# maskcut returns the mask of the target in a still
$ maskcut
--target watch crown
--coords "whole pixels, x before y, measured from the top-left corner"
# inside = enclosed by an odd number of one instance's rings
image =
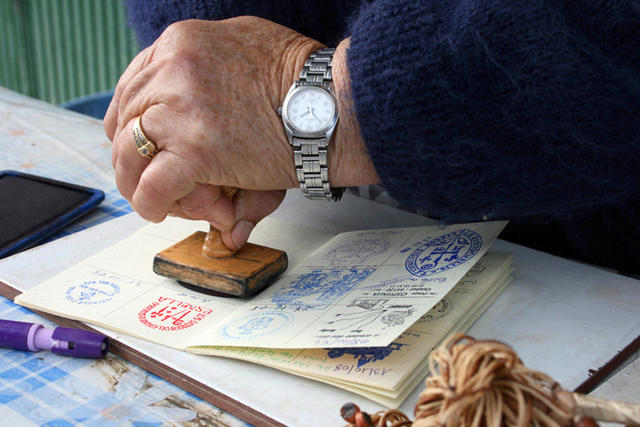
[[[282,107],[278,107],[277,110],[277,114],[280,116],[282,116]]]

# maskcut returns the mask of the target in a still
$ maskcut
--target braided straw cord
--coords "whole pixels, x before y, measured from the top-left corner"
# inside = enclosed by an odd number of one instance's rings
[[[399,427],[403,426],[422,427],[530,427],[598,426],[594,420],[623,423],[632,426],[640,426],[640,405],[601,399],[570,392],[561,388],[557,382],[543,373],[526,368],[511,347],[501,342],[490,340],[477,340],[459,333],[450,336],[429,357],[430,376],[426,380],[426,388],[421,393],[415,408],[415,420],[412,424],[406,415],[396,410],[382,411],[370,416],[363,412],[353,403],[345,404],[341,410],[344,419],[356,427]]]
[[[576,411],[577,414],[593,418],[597,420],[621,423],[628,425],[640,426],[640,405],[636,405],[624,402],[612,401],[574,393],[573,396],[577,404]]]

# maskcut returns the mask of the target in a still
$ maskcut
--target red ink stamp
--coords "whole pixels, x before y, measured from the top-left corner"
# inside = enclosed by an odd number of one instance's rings
[[[161,331],[173,331],[186,329],[200,322],[214,311],[211,309],[171,298],[165,297],[159,297],[158,300],[153,302],[138,313],[138,321],[147,327]]]

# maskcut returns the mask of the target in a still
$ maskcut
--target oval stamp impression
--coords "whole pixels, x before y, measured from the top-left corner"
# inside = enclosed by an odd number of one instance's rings
[[[457,266],[462,264],[474,256],[479,251],[482,246],[482,237],[475,231],[468,229],[460,229],[430,240],[421,245],[410,254],[406,260],[405,267],[409,273],[420,277],[442,273]]]
[[[78,285],[74,285],[68,288],[65,293],[65,298],[69,301],[75,304],[91,305],[96,304],[101,304],[110,301],[114,296],[120,292],[120,288],[114,283],[103,280],[97,280],[93,281],[86,281]]]
[[[290,314],[285,312],[258,312],[243,317],[233,321],[227,325],[223,326],[220,330],[220,335],[226,338],[233,339],[242,339],[259,337],[271,334],[278,331],[292,322],[294,317]]]
[[[138,319],[140,323],[152,329],[163,331],[174,331],[186,329],[195,325],[204,319],[214,311],[212,309],[167,297],[158,297],[158,300],[153,302],[141,310],[138,314]]]

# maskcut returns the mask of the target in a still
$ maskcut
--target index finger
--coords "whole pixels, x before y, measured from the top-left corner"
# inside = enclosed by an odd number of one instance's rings
[[[113,97],[105,115],[103,124],[107,137],[111,140],[113,140],[117,127],[118,121],[118,107],[122,93],[132,79],[141,71],[145,68],[149,61],[151,54],[152,45],[140,51],[127,67],[123,74],[121,76],[115,89]]]
[[[162,150],[152,160],[142,173],[132,197],[131,203],[134,210],[142,217],[153,222],[159,222],[164,219],[175,202],[192,192],[197,185],[197,178],[191,175],[192,167],[186,161],[172,153]]]

